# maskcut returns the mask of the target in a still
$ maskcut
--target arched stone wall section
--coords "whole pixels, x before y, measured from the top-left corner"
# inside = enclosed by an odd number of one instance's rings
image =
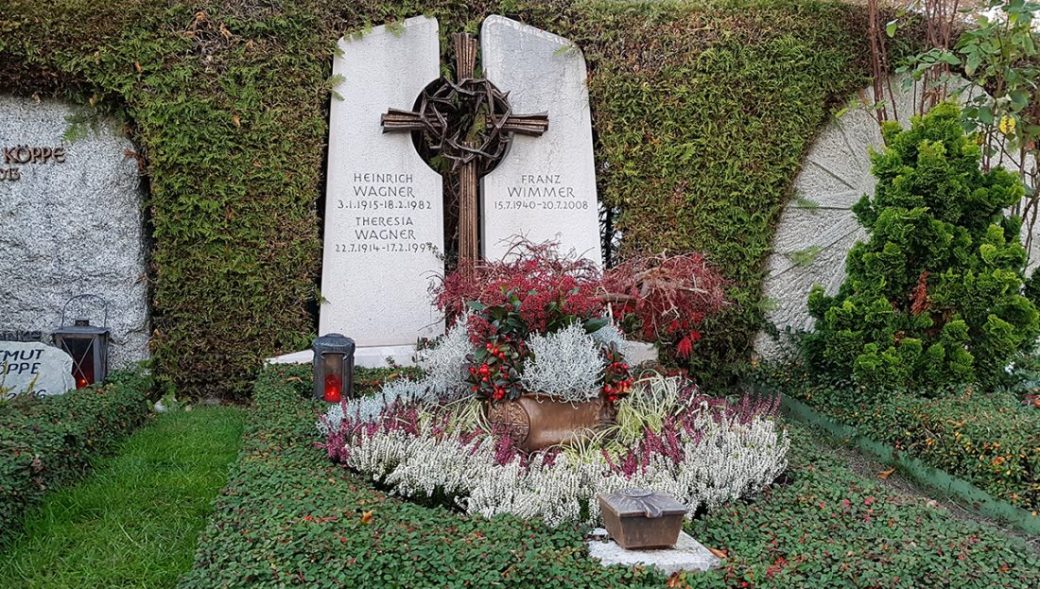
[[[845,276],[845,260],[850,249],[857,241],[866,239],[867,235],[850,209],[865,194],[873,194],[877,182],[870,170],[869,149],[881,150],[883,142],[871,88],[865,88],[854,97],[852,103],[823,130],[809,150],[794,184],[794,193],[782,213],[773,239],[773,250],[767,262],[763,293],[767,310],[766,319],[782,333],[788,328],[795,331],[812,329],[814,322],[806,306],[808,294],[814,284],[822,284],[828,294],[836,293]],[[889,120],[897,120],[907,127],[920,99],[920,85],[906,83],[901,76],[888,80],[895,99],[882,104]],[[780,351],[779,343],[765,333],[759,333],[755,349],[761,356],[772,357]],[[1030,271],[1040,263],[1040,239],[1033,238],[1030,250]],[[978,89],[969,87],[966,80],[960,79],[953,83],[967,89],[959,94],[961,101],[969,100]],[[1006,157],[999,163],[1011,171],[1022,172],[1018,162]]]

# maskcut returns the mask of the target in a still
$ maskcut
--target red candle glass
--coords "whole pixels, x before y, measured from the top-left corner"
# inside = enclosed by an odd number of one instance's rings
[[[354,341],[340,334],[330,333],[315,339],[312,347],[314,355],[312,363],[313,367],[313,397],[329,403],[338,403],[349,397],[352,393],[353,371],[353,358],[355,347]]]
[[[341,401],[342,397],[342,380],[337,374],[327,374],[325,378],[324,389],[324,401],[332,403],[337,403]]]

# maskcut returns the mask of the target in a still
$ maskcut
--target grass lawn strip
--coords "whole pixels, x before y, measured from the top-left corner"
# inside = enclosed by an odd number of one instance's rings
[[[226,481],[227,467],[238,452],[246,411],[231,407],[204,407],[189,411],[163,414],[125,441],[116,456],[98,461],[94,473],[83,482],[48,495],[41,507],[28,513],[25,530],[0,557],[0,586],[32,589],[82,587],[115,587],[140,588],[169,587],[190,567],[197,536],[211,510],[213,498]]]
[[[20,397],[10,402],[0,402],[0,551],[20,529],[27,510],[40,502],[46,493],[78,480],[89,473],[92,461],[101,456],[110,455],[117,445],[142,424],[148,415],[147,393],[152,387],[152,379],[145,370],[114,373],[104,385],[76,391],[72,394],[36,398]]]

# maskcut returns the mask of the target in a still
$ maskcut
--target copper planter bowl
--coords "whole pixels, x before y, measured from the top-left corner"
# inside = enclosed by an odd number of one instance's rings
[[[566,445],[595,430],[610,420],[610,411],[602,399],[577,403],[561,401],[542,394],[527,394],[515,400],[491,402],[486,406],[486,414],[492,425],[505,428],[519,447],[528,451],[535,451],[558,445]]]
[[[685,505],[666,495],[642,489],[628,489],[607,495],[597,495],[605,527],[610,535],[619,546],[625,549],[643,549],[670,548],[676,544],[687,509]]]

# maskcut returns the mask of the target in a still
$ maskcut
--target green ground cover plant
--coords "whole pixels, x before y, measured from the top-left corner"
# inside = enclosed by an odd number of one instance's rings
[[[310,385],[306,367],[276,367],[265,370],[256,384],[255,407],[247,424],[242,451],[199,544],[193,569],[180,580],[179,589],[300,586],[317,587],[544,587],[548,588],[661,587],[669,580],[649,569],[602,568],[587,557],[581,528],[549,528],[508,516],[485,520],[465,517],[441,507],[428,507],[395,499],[327,460],[323,450],[316,448],[315,420],[325,405],[308,400]],[[687,527],[700,541],[729,555],[721,570],[671,579],[672,587],[850,587],[868,585],[900,587],[1035,587],[1040,581],[1040,561],[1022,543],[986,526],[955,520],[947,511],[893,492],[850,471],[830,450],[813,442],[806,431],[793,426],[792,467],[787,476],[755,500],[733,502]],[[361,378],[374,388],[388,372]]]
[[[927,396],[920,389],[890,392],[882,396],[872,395],[869,390],[850,384],[839,385],[818,383],[803,370],[789,367],[768,379],[769,387],[803,401],[839,422],[855,427],[860,434],[891,446],[896,450],[971,483],[993,496],[1034,513],[1040,512],[1040,412],[1030,405],[1023,404],[1018,395],[1005,389],[987,390],[966,386],[944,391],[943,395]]]
[[[573,39],[588,57],[600,198],[619,213],[613,225],[625,236],[621,253],[704,253],[732,282],[733,307],[706,329],[693,360],[701,379],[727,374],[745,359],[760,317],[760,283],[774,225],[809,143],[830,112],[866,83],[868,67],[865,9],[835,0],[724,0],[648,2],[633,0],[372,0],[339,3],[314,0],[288,2],[95,0],[8,0],[0,14],[0,91],[71,97],[87,106],[83,119],[113,111],[127,121],[149,184],[148,213],[155,244],[151,255],[156,375],[180,396],[246,396],[261,357],[306,347],[314,330],[321,248],[319,237],[332,54],[337,37],[422,13],[438,17],[444,37],[459,31],[475,32],[487,14],[502,13]]]
[[[57,396],[38,399],[11,401],[0,408],[0,546],[4,545],[21,526],[23,514],[49,491],[67,484],[81,477],[90,470],[92,459],[109,452],[126,436],[144,421],[149,412],[147,398],[153,382],[149,374],[141,371],[115,373],[103,384]]]
[[[235,407],[198,407],[192,410],[161,414],[119,446],[117,455],[97,462],[94,472],[83,482],[48,495],[41,506],[27,516],[25,530],[0,557],[0,586],[33,589],[81,587],[159,588],[172,587],[179,576],[190,568],[197,538],[212,508],[212,500],[226,482],[228,465],[238,453],[246,410]]]
[[[721,574],[726,584],[710,579],[692,579],[693,587],[877,587],[930,588],[1029,588],[1040,584],[1040,558],[1018,538],[1005,537],[998,529],[956,519],[942,507],[930,506],[925,500],[897,494],[878,481],[854,474],[814,431],[790,424],[792,442],[790,484],[769,490],[763,498],[748,504],[735,503],[692,525],[689,532],[707,546],[724,547],[729,556]]]

